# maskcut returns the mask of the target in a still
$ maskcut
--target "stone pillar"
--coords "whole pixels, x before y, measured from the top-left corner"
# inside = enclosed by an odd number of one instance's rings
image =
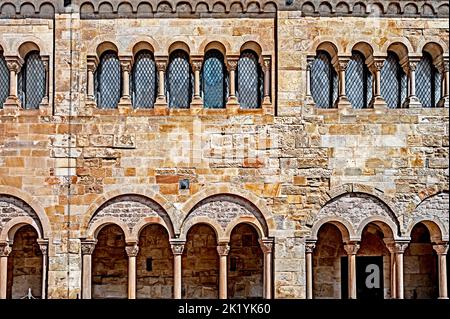
[[[344,245],[344,248],[347,253],[348,257],[348,298],[351,299],[356,299],[357,297],[356,280],[356,256],[358,249],[359,251],[360,245],[357,243],[348,243]]]
[[[185,243],[184,241],[171,241],[171,247],[174,257],[174,299],[181,299],[182,297],[182,254],[184,249]]]
[[[391,299],[395,299],[396,297],[396,264],[395,247],[395,243],[391,240],[384,240],[386,246],[390,253],[390,295]]]
[[[437,105],[440,107],[449,107],[449,99],[450,101],[449,94],[449,84],[450,80],[449,71],[449,60],[444,60],[443,62],[442,69],[443,75],[442,92],[442,96],[440,100]]]
[[[416,93],[416,89],[415,72],[417,65],[419,62],[419,60],[410,60],[409,63],[408,68],[409,76],[408,81],[409,79],[408,85],[409,83],[409,91],[408,89],[409,94],[405,102],[405,107],[413,108],[422,107],[422,106],[419,99],[417,98]]]
[[[86,240],[81,242],[82,262],[82,299],[92,299],[91,293],[92,279],[92,255],[94,251],[97,240]]]
[[[447,268],[446,257],[448,250],[449,246],[448,243],[439,243],[441,244],[433,245],[433,248],[436,252],[438,256],[438,262],[439,284],[439,299],[449,299],[448,297],[447,284]]]
[[[381,71],[384,63],[384,59],[376,58],[373,62],[371,66],[372,71],[374,75],[373,88],[373,96],[371,101],[370,102],[370,107],[376,109],[382,109],[387,107],[387,105],[384,99],[381,95]]]
[[[133,244],[135,245],[126,246],[125,249],[128,256],[128,299],[136,299],[136,258],[138,254],[139,250],[139,248],[137,244]]]
[[[130,75],[132,63],[132,57],[130,56],[120,56],[119,58],[121,67],[122,75],[122,95],[119,104],[119,109],[122,108],[131,108],[130,83]]]
[[[404,299],[404,294],[403,273],[403,256],[404,252],[408,246],[408,242],[396,242],[395,244],[396,260],[396,265],[397,275],[396,273],[397,284],[396,282],[397,291],[396,293],[397,299]]]
[[[0,246],[0,299],[6,299],[7,289],[7,273],[8,257],[12,250],[12,248],[7,244],[9,243],[1,243]]]
[[[306,75],[306,80],[305,78],[306,86],[306,91],[305,104],[310,105],[315,105],[311,92],[311,70],[314,59],[313,57],[309,57],[307,58]]]
[[[203,57],[201,56],[195,56],[191,58],[191,63],[192,69],[194,73],[194,94],[193,99],[191,103],[191,108],[201,108],[203,107],[203,103],[200,90],[200,74],[202,66],[203,61]]]
[[[338,110],[339,109],[346,109],[351,108],[351,104],[346,95],[346,90],[345,75],[346,69],[350,60],[350,58],[346,57],[340,57],[338,63],[338,69],[339,83],[338,98],[336,102]]]
[[[221,243],[217,246],[217,250],[220,257],[219,274],[219,299],[227,299],[227,258],[230,248],[230,246],[226,243]]]
[[[23,64],[23,60],[19,57],[13,56],[6,56],[5,58],[8,69],[10,73],[9,91],[9,95],[3,104],[5,109],[9,108],[16,109],[21,107],[21,103],[18,97],[18,91],[17,84],[18,75],[20,71]]]
[[[272,260],[273,240],[271,239],[263,239],[259,241],[259,242],[264,255],[264,267],[263,282],[264,292],[263,297],[266,299],[271,299],[272,297]]]
[[[49,102],[49,59],[50,61],[49,56],[42,56],[41,59],[44,67],[45,73],[45,93],[43,98],[40,104],[43,106],[48,106]]]
[[[48,240],[42,239],[38,239],[37,241],[41,251],[42,255],[42,289],[41,296],[42,300],[47,298],[46,293],[47,281],[48,263],[47,265],[48,257]]]
[[[95,80],[94,76],[98,65],[98,58],[95,56],[88,56],[87,59],[87,98],[86,98],[89,103],[94,103],[95,99]]]
[[[306,298],[309,299],[313,299],[313,251],[316,245],[316,241],[310,241],[305,243],[306,261]]]
[[[235,109],[239,108],[239,104],[238,100],[236,96],[236,72],[238,64],[239,58],[238,56],[228,56],[227,59],[227,64],[229,75],[229,95],[228,100],[226,106],[226,108],[231,109]]]
[[[270,56],[264,56],[263,59],[262,67],[264,74],[264,83],[263,88],[264,86],[264,92],[263,105],[271,106],[270,86],[271,88],[271,60]]]
[[[158,56],[160,57],[155,57],[155,61],[158,74],[158,91],[157,98],[155,104],[155,109],[167,109],[168,105],[167,106],[167,101],[165,93],[165,74],[167,66],[168,58],[167,56]]]

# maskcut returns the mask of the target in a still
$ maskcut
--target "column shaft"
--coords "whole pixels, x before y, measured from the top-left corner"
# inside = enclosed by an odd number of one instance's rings
[[[139,248],[137,244],[133,244],[135,245],[126,246],[125,249],[128,256],[128,299],[136,299],[136,258],[139,252]]]
[[[7,287],[7,271],[8,257],[6,256],[1,256],[0,259],[0,299],[6,299]]]
[[[90,254],[86,254],[84,255],[83,256],[83,262],[82,289],[82,299],[90,299],[92,298],[91,293],[92,277],[91,279],[92,273],[92,255]]]
[[[219,270],[219,299],[227,299],[227,257],[230,250],[230,246],[229,245],[225,243],[226,244],[220,244],[217,246],[217,250],[220,257]]]
[[[444,244],[433,245],[433,247],[436,252],[438,256],[438,266],[439,286],[439,299],[448,299],[447,282],[447,268],[446,255],[448,251],[448,243],[442,243]]]
[[[184,248],[184,241],[180,241],[174,240],[172,241],[171,242],[171,247],[174,257],[174,294],[173,298],[176,299],[181,299],[182,297],[182,255]]]

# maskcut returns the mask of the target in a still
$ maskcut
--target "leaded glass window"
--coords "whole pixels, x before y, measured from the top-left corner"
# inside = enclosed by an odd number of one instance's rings
[[[168,104],[170,108],[189,108],[193,94],[193,76],[188,54],[182,50],[175,50],[170,56],[169,66],[168,66],[166,83]]]
[[[439,101],[441,93],[441,76],[435,66],[433,65],[431,56],[427,53],[424,53],[423,57],[418,64],[416,70],[416,94],[420,101],[423,107],[435,107]]]
[[[260,108],[263,95],[263,75],[256,53],[250,50],[246,50],[241,53],[238,63],[237,74],[237,82],[236,93],[241,108],[250,109]]]
[[[407,77],[400,64],[399,59],[395,53],[389,52],[387,58],[383,64],[381,71],[381,95],[384,99],[389,108],[400,108],[407,96]]]
[[[4,55],[0,55],[0,108],[2,108],[4,103],[7,98],[9,94],[9,70],[8,70],[6,62],[3,56]]]
[[[202,75],[202,91],[204,107],[207,108],[224,108],[226,103],[228,90],[227,83],[227,74],[223,54],[219,51],[214,49],[208,51],[205,55],[204,64],[203,62],[201,77]]]
[[[101,56],[99,66],[96,72],[95,80],[96,79],[95,86],[97,107],[107,109],[117,108],[121,97],[121,85],[122,83],[120,62],[115,51],[107,51]]]
[[[372,75],[369,71],[366,65],[364,56],[361,53],[354,51],[347,67],[345,74],[346,94],[353,108],[358,109],[367,108],[370,101],[372,97]]]
[[[316,57],[313,61],[311,65],[310,75],[311,79],[311,94],[317,107],[322,108],[332,108],[338,96],[338,79],[337,74],[331,63],[331,58],[327,52],[323,51],[319,51]]]
[[[131,85],[132,104],[134,108],[153,108],[156,99],[157,81],[157,75],[155,62],[153,58],[153,54],[149,51],[145,50],[138,53],[135,59],[132,72]]]
[[[28,109],[38,109],[41,102],[45,95],[46,85],[46,73],[44,64],[41,59],[38,51],[31,51],[25,58],[25,60],[18,77],[18,92],[23,108]]]

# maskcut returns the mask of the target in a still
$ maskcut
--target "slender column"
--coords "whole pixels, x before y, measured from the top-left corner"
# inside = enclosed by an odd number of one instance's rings
[[[226,243],[221,243],[217,246],[217,250],[220,257],[219,280],[219,299],[227,299],[227,258],[230,248],[230,246]]]
[[[395,244],[392,239],[385,239],[384,241],[388,250],[389,250],[390,254],[390,295],[391,299],[395,299],[396,297],[396,263],[395,248]]]
[[[263,281],[264,293],[263,297],[266,299],[271,299],[272,297],[272,260],[273,240],[271,239],[263,239],[259,241],[259,242],[264,255],[264,274]]]
[[[384,99],[381,95],[381,71],[384,63],[384,59],[379,58],[374,60],[371,66],[372,67],[372,71],[375,75],[373,83],[373,95],[372,99],[370,103],[370,107],[375,108],[383,108],[387,107],[387,105]]]
[[[4,108],[19,108],[21,105],[20,99],[18,97],[17,81],[18,75],[20,71],[23,64],[23,60],[19,57],[11,56],[6,56],[5,58],[8,70],[10,74],[9,91],[9,95],[4,104]]]
[[[95,71],[98,65],[98,58],[95,56],[88,56],[87,61],[87,78],[88,76],[87,83],[87,100],[92,103],[95,99],[95,89],[94,84],[95,82],[94,77]]]
[[[157,98],[155,104],[155,109],[166,109],[167,107],[167,102],[165,92],[165,74],[167,66],[168,58],[167,56],[163,56],[161,57],[157,57],[155,58],[156,66],[158,73],[158,93]]]
[[[132,245],[124,247],[128,256],[128,299],[136,299],[136,258],[138,254],[139,250],[139,248],[137,244]]]
[[[181,299],[182,297],[182,254],[184,249],[185,243],[184,241],[171,241],[171,247],[174,257],[174,299]]]
[[[409,75],[409,95],[405,102],[405,106],[409,107],[410,108],[422,107],[422,106],[419,100],[416,95],[416,87],[415,74],[416,68],[419,62],[419,60],[410,60],[409,63],[408,67]]]
[[[131,107],[131,103],[130,88],[129,83],[130,85],[130,74],[132,63],[132,57],[130,56],[122,56],[119,58],[120,62],[122,74],[122,96],[119,103],[119,107]]]
[[[346,95],[346,91],[345,74],[348,64],[350,60],[348,57],[340,57],[338,63],[338,68],[339,86],[337,104],[337,108],[342,109],[351,108],[351,105]]]
[[[92,255],[94,251],[96,243],[96,240],[87,240],[81,242],[82,262],[83,262],[82,267],[82,299],[91,299],[92,273]]]
[[[356,279],[356,256],[358,249],[359,251],[360,245],[357,243],[349,243],[344,245],[344,249],[346,250],[348,257],[348,298],[351,299],[355,299],[357,298]]]
[[[193,99],[191,104],[191,108],[202,108],[203,104],[201,95],[200,94],[200,73],[202,66],[203,61],[203,57],[195,56],[197,57],[193,57],[191,62],[193,73],[194,71],[194,94]]]
[[[438,262],[439,284],[439,299],[448,299],[447,282],[447,268],[446,257],[448,250],[449,246],[448,243],[440,243],[442,244],[433,245],[433,248],[436,252],[438,256]]]
[[[42,60],[45,72],[45,93],[43,98],[41,102],[42,105],[48,105],[49,103],[49,56],[42,56],[41,59]]]
[[[264,74],[264,92],[263,105],[270,105],[271,103],[270,91],[271,77],[271,60],[270,56],[264,56],[263,59],[262,67]]]
[[[238,108],[239,105],[238,100],[236,96],[236,72],[238,64],[239,57],[235,56],[229,56],[227,59],[227,64],[229,75],[229,95],[226,107],[229,108]]]
[[[6,243],[2,243],[0,246],[0,299],[6,299],[7,289],[7,273],[8,257],[12,250],[12,248]]]
[[[449,97],[449,83],[450,79],[449,70],[449,60],[445,60],[444,59],[442,68],[443,74],[442,92],[442,96],[438,104],[439,107],[446,107],[448,108],[450,103],[449,102],[450,98]]]
[[[404,295],[403,272],[403,256],[404,252],[408,246],[408,242],[396,242],[395,244],[396,260],[396,265],[397,275],[396,273],[397,284],[396,282],[397,291],[396,293],[397,299],[404,299]]]
[[[42,255],[42,289],[41,296],[42,300],[47,298],[46,293],[47,280],[48,262],[48,240],[42,239],[38,239],[37,241],[39,245]]]
[[[310,242],[306,242],[305,246],[306,258],[306,289],[307,287],[306,294],[306,298],[309,299],[313,299],[313,251],[316,245],[316,241],[312,241]]]

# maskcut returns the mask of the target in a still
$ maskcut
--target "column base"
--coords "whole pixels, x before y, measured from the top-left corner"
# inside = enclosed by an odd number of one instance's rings
[[[190,105],[190,108],[193,109],[202,109],[203,107],[203,102],[201,97],[194,97]]]
[[[19,98],[14,96],[9,96],[5,101],[3,105],[3,108],[6,109],[20,109],[21,107],[21,102]]]
[[[120,103],[119,101],[118,107],[119,113],[123,115],[128,114],[133,110],[133,109],[130,98],[121,98]]]
[[[237,111],[240,107],[239,103],[236,97],[229,97],[227,102],[226,105],[226,109],[228,110]]]
[[[306,96],[305,99],[305,100],[304,104],[307,105],[315,106],[315,102],[313,98],[311,97],[313,96],[308,95],[310,96]]]
[[[385,110],[387,109],[387,105],[384,99],[380,96],[374,96],[369,104],[369,108],[372,108],[376,110]]]
[[[442,97],[439,101],[437,105],[439,107],[444,107],[449,108],[449,104],[450,104],[449,100],[449,96],[444,96],[446,97]]]
[[[164,115],[168,113],[168,105],[165,97],[162,98],[158,97],[154,105],[155,114],[158,115]]]
[[[446,300],[447,299],[448,301],[449,297],[438,297],[438,299],[442,299]]]
[[[336,106],[338,110],[348,110],[352,108],[352,106],[350,102],[346,96],[341,96],[337,99],[336,104]]]
[[[409,96],[405,101],[402,106],[404,108],[421,108],[422,106],[422,105],[417,97],[418,96]]]

